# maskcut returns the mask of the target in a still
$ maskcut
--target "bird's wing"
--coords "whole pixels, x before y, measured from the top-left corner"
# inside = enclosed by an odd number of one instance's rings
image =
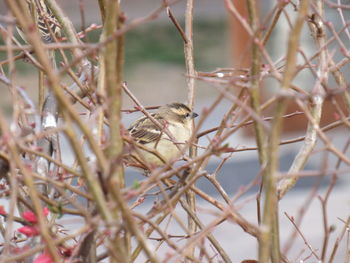
[[[55,16],[51,10],[46,4],[44,0],[39,0],[38,2],[34,2],[29,0],[27,0],[28,7],[33,18],[35,18],[36,24],[41,36],[42,40],[46,43],[50,43],[54,41],[51,35],[51,33],[58,37],[61,36],[61,28],[60,24]],[[25,34],[22,31],[21,27],[17,24],[17,30],[22,39],[27,42]]]
[[[162,132],[159,127],[146,117],[142,117],[133,123],[128,129],[130,134],[138,143],[145,144],[159,140],[162,134]],[[154,115],[154,116],[157,120],[162,122],[164,120],[158,116]]]

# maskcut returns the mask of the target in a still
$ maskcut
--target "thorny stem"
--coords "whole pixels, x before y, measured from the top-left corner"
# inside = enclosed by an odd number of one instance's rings
[[[254,33],[252,40],[252,54],[251,77],[251,89],[250,87],[251,103],[252,108],[258,116],[261,116],[260,103],[260,85],[261,57],[258,44],[260,37],[259,22],[256,4],[256,0],[248,0],[247,3],[250,22],[251,27]],[[256,135],[256,139],[258,148],[260,164],[264,167],[266,160],[266,141],[265,137],[264,130],[260,122],[254,121],[254,126]]]
[[[208,234],[207,237],[208,239],[212,244],[221,256],[224,262],[227,263],[233,262],[231,260],[225,251],[220,244],[215,238],[212,234]],[[180,203],[189,215],[194,221],[200,230],[204,229],[204,225],[193,211],[184,201],[180,200]]]
[[[317,132],[321,118],[322,110],[324,99],[324,92],[323,87],[328,83],[328,55],[326,49],[320,49],[325,44],[326,40],[325,28],[323,23],[324,9],[322,1],[316,0],[315,4],[318,15],[314,14],[311,23],[310,28],[313,29],[313,35],[316,42],[321,51],[319,58],[319,66],[317,74],[319,76],[312,92],[313,93],[311,107],[311,113],[313,120],[308,122],[308,125],[304,143],[294,160],[289,170],[289,174],[296,174],[303,168],[316,144]],[[278,187],[278,196],[280,200],[283,197],[287,191],[295,185],[298,179],[298,176],[293,176],[282,182]]]
[[[56,2],[56,0],[44,0],[47,5],[53,13],[59,22],[69,41],[70,42],[74,44],[80,44],[81,42],[79,38],[77,37],[77,33],[70,19],[68,19],[59,6]],[[73,54],[77,57],[81,56],[82,54],[81,50],[77,48],[73,50]],[[84,63],[88,63],[86,58],[82,60]]]
[[[94,142],[91,133],[76,113],[60,88],[58,75],[55,73],[45,52],[40,38],[36,31],[32,31],[33,26],[33,22],[29,14],[25,13],[26,7],[26,3],[18,0],[17,4],[13,1],[7,0],[7,3],[11,10],[18,20],[19,23],[24,30],[28,39],[36,53],[38,59],[44,68],[48,78],[49,86],[55,95],[62,109],[69,114],[69,115],[76,123],[86,135],[92,149],[93,149],[97,156],[102,157],[101,150]],[[87,181],[90,181],[90,186],[94,186],[92,190],[93,193],[96,198],[97,204],[104,218],[109,223],[112,219],[112,218],[102,194],[102,191],[98,184],[92,184],[93,179],[90,173],[85,174]],[[99,159],[102,168],[105,168],[105,159]],[[22,11],[17,7],[21,5]],[[83,159],[79,160],[83,162]]]
[[[280,135],[282,126],[282,118],[286,109],[287,99],[285,98],[280,98],[276,106],[275,115],[270,136],[267,157],[267,165],[263,173],[263,180],[265,188],[265,201],[264,206],[261,236],[259,243],[259,263],[267,263],[271,256],[272,262],[279,262],[280,258],[279,238],[278,229],[278,203],[276,189],[276,177],[278,170],[278,163]],[[302,0],[300,3],[297,17],[290,34],[288,44],[287,58],[284,75],[281,85],[281,92],[288,90],[295,73],[296,67],[297,49],[298,51],[301,30],[306,18],[309,2],[308,0]]]
[[[121,190],[117,184],[115,187],[111,189],[114,199],[117,203],[128,229],[135,237],[138,240],[139,244],[147,255],[149,261],[153,263],[157,263],[160,262],[156,255],[154,253],[151,246],[150,245],[148,240],[147,242],[146,236],[140,228],[132,216],[130,209],[127,205],[121,194]]]
[[[262,43],[264,47],[268,41],[269,40],[272,33],[279,19],[281,14],[282,14],[284,7],[289,3],[287,2],[279,2],[279,5],[278,5],[276,14],[274,16],[271,24],[264,36]]]
[[[250,21],[250,25],[254,33],[252,40],[251,61],[251,69],[250,73],[251,79],[251,88],[249,89],[250,93],[251,102],[251,106],[258,116],[261,116],[260,97],[260,81],[261,61],[261,57],[259,47],[257,42],[260,41],[260,37],[261,35],[259,27],[259,18],[256,5],[256,1],[252,0],[247,0],[247,7]],[[254,125],[255,135],[259,156],[259,161],[262,167],[265,167],[266,163],[266,138],[263,127],[260,122],[254,121]],[[260,205],[260,193],[257,196],[257,214],[258,224],[261,220]]]
[[[188,77],[186,78],[187,82],[188,98],[188,105],[192,110],[194,105],[195,91],[195,78],[192,76],[196,76],[194,61],[193,50],[193,10],[194,0],[187,0],[185,19],[185,29],[186,41],[184,41],[184,49],[186,68],[186,72]],[[186,197],[189,207],[191,211],[195,212],[196,208],[196,201],[194,192],[190,191],[186,191]],[[196,226],[195,222],[192,217],[188,213],[188,230],[190,234],[196,233]],[[196,156],[196,146],[190,146],[189,149],[190,155],[190,159]],[[190,250],[190,255],[194,256],[194,248]],[[192,126],[195,124],[192,122]]]
[[[106,0],[98,0],[100,10],[102,23],[103,24],[105,23],[106,11]]]
[[[341,126],[350,127],[349,118],[332,96],[343,94],[346,102],[348,91],[345,79],[341,71],[349,61],[350,54],[338,35],[345,29],[336,32],[330,23],[325,23],[334,36],[328,39],[322,34],[315,35],[318,51],[309,58],[301,45],[299,51],[306,62],[296,67],[294,59],[297,53],[298,43],[295,39],[304,3],[298,6],[299,19],[291,32],[288,55],[274,62],[265,46],[283,13],[289,21],[289,5],[293,5],[293,1],[278,1],[274,7],[272,22],[265,32],[262,24],[258,22],[257,5],[259,1],[247,0],[250,23],[238,13],[232,1],[225,0],[228,10],[247,31],[252,40],[250,76],[235,79],[236,70],[220,68],[207,75],[196,72],[193,64],[193,49],[192,30],[193,17],[191,7],[186,10],[186,34],[173,16],[172,20],[178,29],[185,44],[185,55],[188,104],[193,107],[195,97],[194,80],[199,79],[211,85],[220,93],[209,108],[204,109],[194,131],[194,138],[200,138],[200,142],[190,141],[185,147],[186,151],[194,146],[204,151],[184,157],[186,163],[168,163],[161,167],[150,167],[150,174],[134,186],[126,187],[122,186],[119,170],[123,165],[120,156],[123,141],[138,149],[145,150],[146,146],[133,143],[129,136],[120,134],[120,84],[122,80],[123,48],[123,35],[128,31],[146,22],[155,20],[164,9],[176,1],[163,1],[161,6],[149,15],[122,24],[119,8],[111,8],[119,4],[119,0],[98,0],[103,24],[103,36],[98,43],[81,43],[69,19],[63,15],[55,0],[40,0],[49,4],[67,37],[63,37],[53,44],[43,44],[35,33],[35,23],[31,23],[28,14],[22,14],[25,1],[11,0],[19,9],[16,14],[15,7],[10,8],[23,29],[29,44],[21,45],[13,35],[14,20],[0,15],[0,20],[9,26],[5,29],[0,25],[1,33],[5,34],[7,39],[6,46],[0,46],[0,52],[7,51],[7,59],[0,62],[0,81],[5,84],[14,95],[12,99],[14,111],[12,125],[7,125],[3,119],[1,128],[7,132],[0,137],[0,157],[10,164],[10,174],[4,175],[0,166],[0,176],[10,176],[10,190],[0,188],[0,194],[11,196],[11,208],[0,226],[0,234],[6,236],[2,244],[5,257],[0,262],[31,261],[40,253],[57,253],[51,256],[57,263],[64,260],[73,261],[89,250],[96,255],[96,247],[92,248],[85,241],[86,233],[93,233],[91,241],[106,249],[98,260],[105,258],[113,262],[134,262],[141,251],[150,262],[176,261],[197,262],[222,260],[231,263],[230,255],[211,232],[224,223],[231,222],[259,241],[260,259],[264,255],[273,262],[286,261],[279,253],[276,187],[276,181],[305,176],[327,176],[333,171],[335,176],[342,176],[349,169],[323,170],[307,172],[301,171],[312,152],[317,135],[325,145],[320,151],[334,153],[343,165],[349,165],[350,161],[345,152],[339,152],[325,131]],[[216,177],[230,160],[234,160],[238,152],[256,150],[265,152],[259,141],[258,130],[255,135],[258,147],[247,147],[238,142],[233,146],[225,145],[228,140],[245,126],[251,124],[261,127],[262,141],[269,135],[269,141],[272,145],[264,158],[268,159],[267,168],[261,171],[267,184],[263,223],[259,226],[251,223],[237,211],[255,196],[245,198],[241,196],[251,187],[259,183],[260,175],[232,196]],[[43,71],[48,77],[48,84],[53,98],[58,100],[63,120],[60,127],[40,131],[27,126],[32,117],[36,118],[36,127],[40,127],[38,108],[16,81],[15,62],[24,57],[22,53],[29,58],[32,66]],[[15,221],[27,225],[24,220],[14,216],[18,204],[40,214],[40,203],[45,203],[58,212],[47,220],[38,218],[42,244],[33,241],[31,248],[15,256],[12,252],[12,244],[20,246],[24,239],[11,240]],[[282,119],[301,113],[284,114],[286,101],[292,97],[308,121],[307,135],[282,141],[280,133]],[[36,143],[55,134],[65,134],[72,147],[73,158],[70,165],[60,159],[60,152],[53,158]],[[278,145],[294,143],[305,140],[288,174],[277,174]],[[345,216],[345,225],[334,245],[333,252],[329,250],[330,223],[327,219],[327,195],[323,202],[324,233],[325,237],[320,259],[326,260],[331,252],[329,262],[334,261],[336,252],[349,226],[349,218]],[[51,228],[56,222],[58,214],[81,217],[85,222],[85,227],[76,234],[61,238],[61,229]],[[269,99],[264,105],[259,106],[259,94],[255,92],[262,88],[266,77],[281,81],[283,91]],[[319,124],[323,99],[328,94],[341,118],[320,129]],[[291,83],[296,75],[309,69],[316,81],[311,94]],[[231,104],[216,126],[199,133],[201,126],[226,99]],[[138,200],[129,205],[135,197],[140,199],[159,195],[164,199],[154,205],[148,215],[141,215],[133,211],[143,203]],[[206,176],[226,202],[195,187],[196,180]],[[316,32],[321,33],[324,19],[320,0],[314,0],[312,4],[315,20],[311,22],[318,26]],[[37,164],[39,156],[55,168],[39,174],[28,169],[27,165]],[[64,61],[58,73],[46,53],[60,50]],[[326,54],[332,44],[338,44],[344,51],[344,58],[339,62]],[[45,196],[37,192],[36,178],[42,185],[52,186],[56,191],[57,196]],[[76,248],[69,259],[56,252],[67,243],[76,242]],[[185,202],[183,197],[194,193],[209,207],[201,210],[197,208],[195,202]],[[128,89],[124,87],[126,92],[144,114],[160,126],[151,116]],[[180,225],[185,235],[170,234],[172,221]],[[189,225],[185,224],[177,213],[179,202],[187,214]],[[220,162],[213,174],[208,174],[208,163],[215,158]],[[216,217],[207,227],[202,220],[202,211]],[[158,257],[157,250],[163,246],[173,250],[164,258]],[[338,84],[337,89],[328,86],[328,72],[332,73]],[[277,105],[275,117],[263,118],[262,113]],[[78,101],[85,109],[80,116],[72,104]],[[69,75],[75,83],[70,86],[64,84],[64,75]],[[86,72],[78,77],[72,68],[77,65]],[[100,62],[96,67],[88,61],[89,55]],[[98,210],[93,210],[81,203],[82,198]],[[281,74],[280,62],[286,62],[284,75]],[[270,68],[267,72],[261,65],[266,61]],[[62,52],[71,51],[73,56],[72,60]],[[182,243],[173,242],[173,238],[183,237]],[[337,8],[350,8],[339,1]],[[85,140],[92,151],[84,151]],[[10,81],[4,73],[9,66]],[[271,135],[269,121],[274,120]],[[160,223],[169,217],[169,225]],[[107,187],[102,192],[101,183],[106,183]],[[161,156],[156,150],[150,150],[153,154]],[[99,130],[98,136],[94,132],[97,125]],[[249,70],[243,69],[241,74],[247,74]],[[108,138],[103,132],[109,128]],[[99,77],[96,85],[93,75]],[[130,243],[131,234],[136,242]],[[343,27],[348,27],[343,18]],[[213,259],[208,244],[213,250]],[[149,236],[154,230],[156,236]],[[29,237],[24,242],[32,242]],[[261,160],[262,168],[266,162]],[[192,6],[194,1],[187,0]]]
[[[117,199],[120,197],[120,193],[116,193],[124,186],[124,174],[122,164],[122,160],[123,142],[120,129],[121,125],[121,105],[122,79],[123,53],[123,34],[107,44],[100,59],[103,59],[104,66],[101,74],[106,74],[103,78],[105,81],[105,89],[108,100],[107,103],[109,111],[108,117],[110,134],[109,143],[107,150],[108,157],[110,161],[110,165],[108,174],[103,174],[102,177],[109,191],[114,194],[112,195],[116,201],[120,204],[121,200]],[[103,37],[103,39],[110,37],[116,29],[120,28],[121,17],[120,4],[120,0],[110,0],[105,3],[106,10]],[[123,263],[129,261],[128,241],[124,244],[123,238],[118,233],[112,239],[112,246],[118,248],[118,258],[112,257],[112,262],[118,262],[122,259]],[[121,216],[129,218],[124,214],[126,210],[119,211],[119,207],[115,207],[114,211],[113,211],[115,219],[119,218]],[[135,235],[139,232],[135,230],[131,232]],[[127,240],[127,234],[123,237]]]
[[[23,162],[21,161],[17,145],[14,138],[12,138],[11,133],[9,129],[3,116],[0,114],[0,125],[2,133],[7,135],[9,139],[8,142],[8,146],[15,163],[22,173],[24,178],[24,181],[28,188],[28,193],[31,199],[34,210],[38,219],[38,222],[41,235],[45,242],[49,252],[53,259],[57,261],[59,260],[59,256],[57,252],[56,248],[52,242],[52,237],[48,227],[48,223],[46,219],[43,214],[43,208],[41,204],[39,199],[38,194],[30,169],[24,166]]]
[[[123,36],[121,36],[106,45],[102,57],[104,59],[105,69],[105,82],[108,107],[109,111],[108,120],[109,118],[110,136],[108,150],[108,157],[112,160],[111,164],[114,164],[114,167],[110,167],[110,176],[115,177],[113,180],[118,182],[121,187],[124,183],[123,175],[122,173],[120,160],[123,147],[120,130],[121,94],[122,88],[121,84],[123,57]],[[104,27],[104,34],[107,39],[116,29],[119,28],[120,12],[119,1],[117,0],[109,1],[107,6],[106,19]],[[109,176],[108,174],[103,176]]]

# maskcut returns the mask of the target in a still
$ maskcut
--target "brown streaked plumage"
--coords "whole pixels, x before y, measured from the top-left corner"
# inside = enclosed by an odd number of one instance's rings
[[[198,115],[190,110],[189,107],[181,103],[173,103],[160,107],[156,113],[150,115],[159,122],[163,127],[159,127],[147,117],[142,117],[135,121],[128,129],[130,134],[134,139],[137,142],[152,150],[156,150],[159,154],[161,158],[154,154],[141,149],[138,151],[142,158],[135,158],[138,159],[142,159],[147,162],[148,165],[154,165],[156,166],[163,165],[165,160],[167,162],[179,156],[181,147],[182,149],[185,143],[190,139],[192,132],[192,119],[198,116]],[[166,126],[167,129],[175,140],[175,143],[171,140],[164,130]]]
[[[26,0],[30,11],[37,24],[37,27],[42,39],[45,43],[49,43],[53,42],[52,33],[56,36],[60,36],[61,29],[58,21],[52,12],[43,0]],[[19,33],[24,40],[26,40],[21,28],[17,27]]]

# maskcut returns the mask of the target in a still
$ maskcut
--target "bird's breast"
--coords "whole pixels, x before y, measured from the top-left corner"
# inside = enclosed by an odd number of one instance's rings
[[[169,131],[176,141],[176,142],[183,143],[187,142],[190,139],[191,133],[190,129],[185,126],[181,124],[174,123],[174,124],[171,123],[168,127],[168,129]]]

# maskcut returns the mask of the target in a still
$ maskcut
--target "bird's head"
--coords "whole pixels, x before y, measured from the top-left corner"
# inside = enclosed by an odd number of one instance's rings
[[[177,122],[181,123],[185,125],[190,123],[192,119],[198,116],[198,114],[192,111],[189,107],[182,103],[176,103],[178,102],[174,103],[168,104],[167,105],[160,107],[158,111],[159,115],[163,117],[165,119],[171,122]]]

